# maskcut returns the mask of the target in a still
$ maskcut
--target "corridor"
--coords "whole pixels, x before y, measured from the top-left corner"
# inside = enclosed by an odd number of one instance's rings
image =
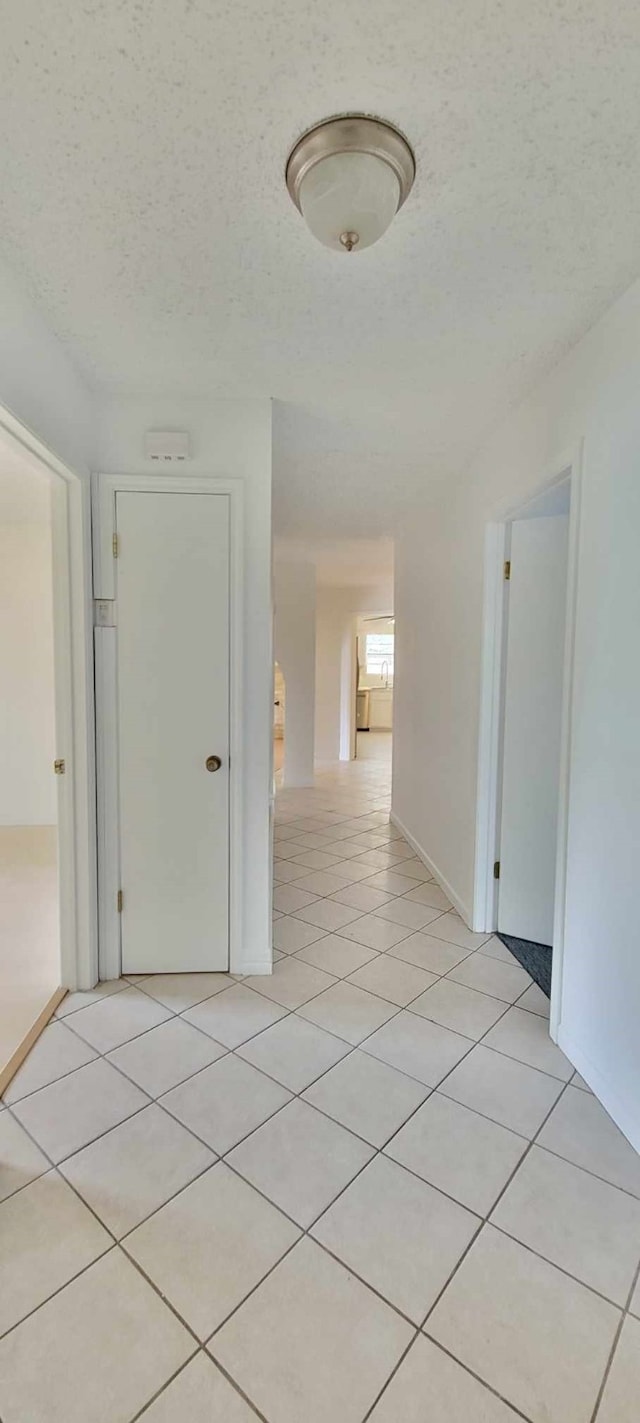
[[[281,791],[275,817],[274,976],[237,980],[222,974],[175,975],[104,983],[92,993],[69,995],[6,1093],[0,1114],[1,1186],[0,1416],[4,1423],[214,1423],[500,1423],[633,1423],[640,1389],[640,1160],[547,1035],[547,1001],[497,939],[471,934],[389,819],[390,766],[372,753],[321,771],[314,789]]]

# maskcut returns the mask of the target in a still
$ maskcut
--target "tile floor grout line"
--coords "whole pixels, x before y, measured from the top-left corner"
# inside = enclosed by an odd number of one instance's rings
[[[621,1335],[626,1322],[629,1317],[634,1318],[630,1311],[630,1307],[636,1288],[640,1279],[640,1262],[636,1269],[617,1328],[615,1332],[604,1373],[590,1420],[590,1423],[596,1423],[597,1417],[600,1410],[606,1388],[617,1351]]]

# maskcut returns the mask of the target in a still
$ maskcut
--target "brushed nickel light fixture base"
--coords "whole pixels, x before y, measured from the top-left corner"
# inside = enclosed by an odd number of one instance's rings
[[[286,167],[286,184],[292,200],[319,241],[335,250],[350,251],[372,245],[384,232],[410,193],[415,178],[416,162],[410,145],[397,128],[385,121],[359,114],[348,114],[328,119],[310,129],[296,143],[289,156]]]

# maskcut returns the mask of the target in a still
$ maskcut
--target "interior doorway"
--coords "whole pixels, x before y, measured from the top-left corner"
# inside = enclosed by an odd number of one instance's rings
[[[0,1083],[8,1081],[62,994],[61,924],[61,821],[64,817],[67,784],[63,778],[70,747],[63,759],[64,737],[56,707],[56,641],[65,631],[58,626],[63,609],[54,604],[55,505],[66,493],[55,476],[16,445],[0,440],[0,659],[3,687],[0,717],[1,774],[0,779]]]
[[[485,593],[485,620],[479,770],[474,929],[496,932],[552,1000],[552,1029],[556,1032],[560,1014],[567,784],[569,757],[569,707],[577,562],[578,466],[565,467],[555,479],[501,521],[488,527]]]
[[[274,773],[277,777],[283,770],[286,726],[286,688],[285,679],[280,664],[276,661],[274,665],[273,731],[273,755]]]
[[[395,667],[395,623],[392,614],[359,617],[357,621],[356,646],[356,704],[355,727],[356,757],[391,762],[392,748],[394,683]]]

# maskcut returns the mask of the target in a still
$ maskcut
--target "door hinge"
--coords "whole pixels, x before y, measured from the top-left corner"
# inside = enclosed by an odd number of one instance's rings
[[[511,561],[507,559],[504,563],[504,580],[509,581],[511,577]]]
[[[496,860],[494,863],[493,873],[494,879],[498,880],[500,877],[500,861]]]
[[[118,558],[119,554],[119,537],[117,533],[112,534],[112,550],[114,558]]]
[[[117,893],[117,912],[122,914],[123,908],[123,892],[120,888]]]
[[[55,759],[53,765],[54,773],[57,775],[64,775],[66,771],[66,765],[64,759]]]

